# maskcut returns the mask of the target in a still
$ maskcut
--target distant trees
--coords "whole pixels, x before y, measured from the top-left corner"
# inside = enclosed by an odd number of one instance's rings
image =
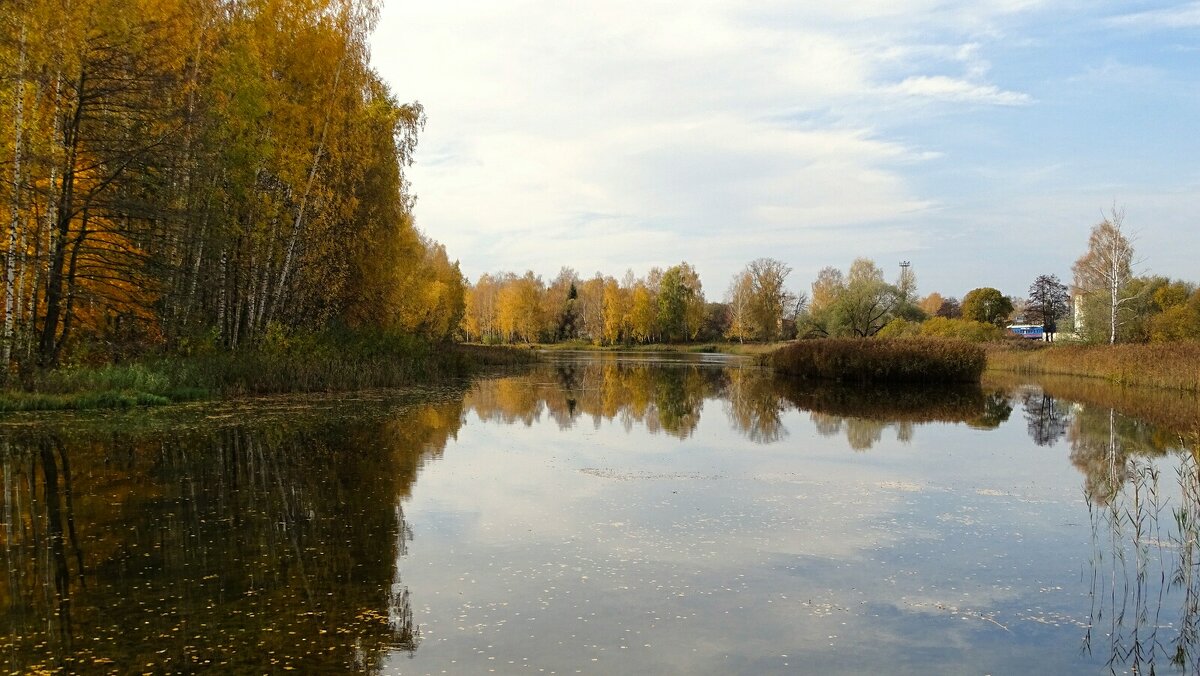
[[[998,290],[991,287],[981,287],[968,292],[962,300],[962,318],[980,322],[1002,326],[1007,318],[1011,315],[1014,309],[1012,301]]]
[[[917,307],[929,317],[936,316],[946,299],[940,294],[936,292],[932,292],[916,303]]]
[[[662,276],[658,297],[658,324],[666,341],[681,341],[690,340],[696,337],[704,320],[705,302],[700,280],[694,269],[688,263],[683,262],[666,270]]]
[[[1025,297],[1015,299],[992,287],[974,288],[962,300],[934,292],[920,298],[911,266],[903,265],[894,283],[887,282],[883,270],[870,258],[858,258],[844,271],[831,266],[820,269],[811,284],[811,296],[794,294],[785,288],[791,266],[770,257],[753,260],[731,278],[722,302],[706,302],[697,269],[685,261],[664,270],[654,267],[641,279],[628,272],[620,279],[600,274],[583,281],[568,267],[548,286],[531,272],[519,277],[510,273],[484,275],[467,289],[460,331],[467,339],[487,342],[581,340],[605,345],[706,340],[769,341],[789,338],[930,336],[979,341],[1004,339],[1007,321],[1015,317],[1043,325],[1047,337],[1056,334],[1058,322],[1072,312],[1070,292],[1054,273],[1037,276]],[[1130,277],[1118,286],[1120,341],[1200,340],[1200,290],[1196,285],[1163,277]],[[1092,240],[1105,242],[1108,249],[1093,245],[1085,259],[1099,259],[1114,246],[1109,230],[1119,231],[1120,211],[1097,227]],[[524,312],[520,307],[541,308],[538,320],[516,327],[513,317]],[[1111,298],[1111,287],[1104,285],[1102,297],[1085,300],[1085,310]],[[1088,323],[1091,337],[1102,325],[1105,341],[1112,338],[1107,322]]]
[[[584,340],[598,344],[645,343],[660,340],[694,340],[710,319],[699,277],[692,265],[685,262],[665,270],[652,269],[644,279],[635,278],[631,271],[620,280],[599,273],[583,281],[571,268],[564,268],[548,287],[531,270],[520,276],[510,273],[485,274],[466,289],[466,302],[459,329],[467,340],[486,342],[524,342],[570,340]]]
[[[1067,286],[1059,281],[1058,276],[1051,274],[1044,274],[1038,276],[1030,286],[1028,298],[1026,302],[1026,318],[1029,322],[1042,324],[1045,338],[1048,342],[1053,340],[1053,336],[1057,331],[1057,320],[1069,313],[1069,292]]]
[[[960,301],[954,297],[949,297],[944,299],[939,307],[934,314],[938,317],[949,319],[959,319],[963,317],[962,307]]]
[[[1073,269],[1075,286],[1084,296],[1086,304],[1085,317],[1089,328],[1098,327],[1107,330],[1109,344],[1117,342],[1118,329],[1125,318],[1124,308],[1139,295],[1128,288],[1133,276],[1133,247],[1123,232],[1124,209],[1114,207],[1100,223],[1093,227],[1089,237],[1088,250],[1075,262]]]
[[[876,335],[895,317],[895,311],[903,304],[904,294],[898,287],[885,282],[882,270],[871,259],[859,258],[854,261],[846,274],[834,268],[823,268],[812,286],[812,293],[806,331],[811,334],[829,336],[848,336],[867,337]]]
[[[901,293],[899,289],[886,283],[881,269],[870,259],[860,258],[853,262],[848,273],[846,290],[841,296],[835,306],[834,322],[840,329],[849,331],[851,335],[862,337],[872,336],[879,332],[891,319],[894,310],[902,299]]]
[[[753,314],[754,290],[753,275],[747,270],[742,270],[734,276],[726,296],[728,319],[728,327],[725,334],[726,338],[740,342],[744,342],[755,338]]]
[[[1148,340],[1159,341],[1200,340],[1200,290],[1191,284],[1177,281],[1162,285],[1152,294],[1153,301],[1159,313],[1150,317]]]
[[[745,339],[771,341],[779,339],[782,335],[785,315],[795,304],[797,297],[786,289],[785,282],[792,269],[784,263],[773,258],[761,258],[751,262],[733,278],[728,296],[730,319],[729,338],[744,341]]]

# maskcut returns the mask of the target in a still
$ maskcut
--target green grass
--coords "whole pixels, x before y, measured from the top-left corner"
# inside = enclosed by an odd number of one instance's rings
[[[212,351],[192,356],[162,355],[127,364],[77,365],[33,373],[23,380],[21,388],[0,391],[0,411],[71,410],[104,408],[119,409],[243,395],[309,392],[340,392],[376,388],[392,388],[465,376],[480,369],[527,363],[537,356],[529,349],[433,344],[409,336],[342,332],[327,332],[231,352]]]
[[[986,360],[984,348],[963,341],[920,338],[873,339],[832,338],[800,341],[786,346],[764,357],[762,361],[776,372],[793,378],[828,380],[857,383],[874,382],[925,383],[934,382],[979,382]]]
[[[1071,375],[1103,379],[1115,384],[1173,389],[1200,393],[1200,343],[1194,342],[1105,345],[1082,345],[1050,344],[1031,342],[1027,344],[1002,344],[988,346],[988,369],[1026,374]]]

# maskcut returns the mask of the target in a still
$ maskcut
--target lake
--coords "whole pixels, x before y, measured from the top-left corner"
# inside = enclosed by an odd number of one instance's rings
[[[466,382],[404,391],[208,403],[122,413],[10,415],[0,420],[3,485],[2,662],[8,672],[94,673],[191,672],[642,674],[944,673],[1191,672],[1200,669],[1200,467],[1200,407],[1193,396],[1116,389],[1091,381],[986,376],[982,387],[894,389],[779,383],[744,360],[718,355],[551,353],[544,364]]]

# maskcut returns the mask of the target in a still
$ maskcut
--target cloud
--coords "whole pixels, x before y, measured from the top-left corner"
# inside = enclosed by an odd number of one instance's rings
[[[436,3],[387,3],[373,42],[373,61],[401,100],[420,99],[430,117],[408,177],[417,196],[418,225],[444,243],[469,277],[501,269],[553,274],[563,265],[612,274],[689,260],[711,289],[719,289],[747,261],[768,254],[790,262],[797,278],[828,263],[843,265],[859,254],[886,260],[933,249],[959,232],[981,232],[961,240],[960,255],[969,260],[972,244],[987,248],[989,260],[1023,255],[1003,233],[1004,191],[1032,167],[1062,164],[1068,152],[1071,165],[1118,179],[1137,165],[1088,155],[1097,144],[1070,145],[1097,126],[1121,127],[1128,137],[1181,122],[1174,118],[1117,120],[1103,79],[1116,77],[1113,62],[1158,68],[1144,59],[1071,45],[1062,48],[1042,36],[1046,19],[1096,26],[1076,9],[1029,0],[986,0],[977,3],[919,0],[825,3],[643,0],[496,3],[491,1],[446,0]],[[1124,22],[1179,22],[1200,3],[1127,17]],[[1094,76],[1069,88],[1072,100],[1064,102],[1062,85],[1082,72]],[[1071,190],[1071,168],[1056,189]],[[1159,106],[1160,116],[1182,107]]]
[[[1176,6],[1127,14],[1111,17],[1108,21],[1111,25],[1122,27],[1132,27],[1156,29],[1171,29],[1200,27],[1200,2],[1190,2]]]
[[[747,232],[786,228],[790,234],[775,241],[811,241],[810,230],[881,221],[894,214],[919,211],[932,203],[914,192],[896,168],[937,158],[935,150],[882,139],[864,113],[873,101],[898,96],[876,85],[883,71],[909,70],[935,58],[980,73],[977,44],[967,43],[894,50],[889,56],[874,48],[878,37],[846,37],[820,26],[757,20],[734,3],[702,2],[680,9],[676,3],[617,2],[576,7],[553,3],[499,6],[463,3],[419,7],[385,19],[375,40],[375,64],[392,78],[397,94],[421,99],[430,117],[410,177],[417,195],[417,221],[460,258],[469,277],[497,268],[532,269],[549,275],[562,264],[618,274],[633,263],[664,264],[687,258],[715,285],[740,264],[725,261],[732,250],[748,260],[762,255],[760,241],[745,238]],[[834,112],[801,124],[795,117],[817,109]],[[606,213],[604,220],[584,223],[581,214]],[[926,97],[942,103],[962,103],[960,97]],[[717,253],[705,243],[735,241]],[[996,89],[992,97],[1014,96]]]
[[[912,76],[889,88],[888,91],[907,96],[950,102],[1011,106],[1027,105],[1034,102],[1029,95],[1018,92],[1002,90],[993,85],[982,85],[945,76]]]

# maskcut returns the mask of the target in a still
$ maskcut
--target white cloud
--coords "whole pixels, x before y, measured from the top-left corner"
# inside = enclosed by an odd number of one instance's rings
[[[1023,105],[1031,98],[987,82],[986,39],[999,20],[1032,6],[1033,2],[994,0],[966,8],[938,0],[801,4],[778,1],[753,6],[722,0],[693,2],[612,0],[587,3],[451,1],[428,5],[388,4],[374,42],[374,61],[400,98],[421,100],[430,118],[409,176],[417,194],[417,222],[459,258],[468,277],[499,268],[552,274],[562,265],[619,275],[629,266],[692,261],[710,286],[723,287],[725,279],[746,260],[769,254],[792,259],[799,271],[806,246],[846,226],[875,243],[919,246],[920,234],[908,229],[901,244],[883,222],[931,208],[938,202],[907,181],[904,168],[939,157],[938,149],[888,138],[877,129],[880,114],[918,99],[924,106]]]
[[[1127,14],[1112,17],[1109,21],[1112,25],[1148,28],[1189,28],[1200,27],[1200,2],[1189,2],[1177,6]]]
[[[1024,93],[1002,90],[993,85],[981,85],[959,79],[942,76],[912,76],[889,88],[890,91],[903,95],[950,102],[1013,106],[1032,103],[1031,97]]]

